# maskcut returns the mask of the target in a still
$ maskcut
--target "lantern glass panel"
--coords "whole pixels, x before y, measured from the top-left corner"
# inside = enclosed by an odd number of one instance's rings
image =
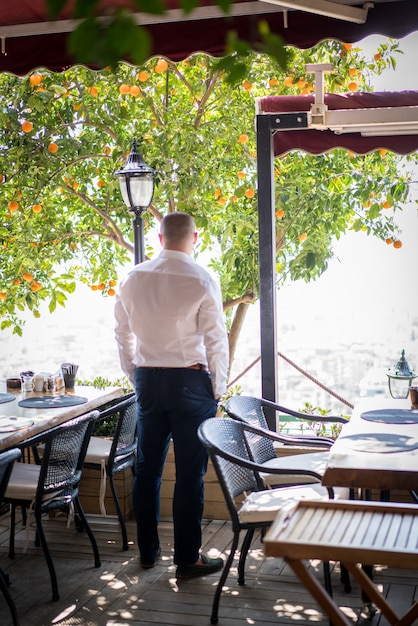
[[[153,178],[150,176],[142,177],[120,177],[120,187],[123,200],[128,208],[132,209],[139,208],[147,209],[150,204],[153,194]],[[130,196],[128,190],[128,189],[130,189]]]
[[[391,396],[396,399],[404,399],[408,398],[409,392],[409,388],[411,383],[411,379],[399,378],[389,377],[389,388]]]

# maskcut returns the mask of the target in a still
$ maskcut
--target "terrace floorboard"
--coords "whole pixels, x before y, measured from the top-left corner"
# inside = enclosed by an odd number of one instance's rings
[[[21,626],[155,626],[209,626],[212,600],[219,573],[188,581],[176,581],[172,559],[173,541],[172,522],[167,519],[162,520],[160,528],[163,555],[154,569],[141,570],[136,547],[134,520],[128,520],[127,525],[131,546],[128,552],[121,551],[121,537],[116,517],[88,516],[99,546],[102,564],[99,569],[94,568],[90,543],[85,533],[76,532],[73,524],[67,529],[65,518],[60,516],[45,520],[45,529],[57,572],[60,594],[60,601],[52,602],[49,575],[41,548],[34,547],[34,528],[31,524],[27,553],[23,554],[26,536],[25,528],[19,524],[16,539],[16,559],[8,559],[8,514],[0,516],[0,565],[11,581],[10,590],[17,606]],[[306,626],[329,626],[328,620],[282,559],[264,558],[261,540],[257,535],[247,559],[246,586],[238,587],[235,561],[221,599],[219,614],[219,626],[287,626],[300,624]],[[376,567],[375,582],[388,596],[395,597],[400,613],[418,596],[418,571]],[[354,582],[352,594],[345,594],[339,580],[339,569],[336,563],[332,573],[334,598],[354,624],[368,624],[372,626],[389,626],[379,613],[370,621],[361,616],[361,602],[358,587]],[[204,550],[214,556],[227,555],[232,537],[230,522],[207,520],[203,527]],[[5,601],[0,593],[0,625],[7,626],[12,623]],[[310,562],[311,566],[322,580],[322,563]]]

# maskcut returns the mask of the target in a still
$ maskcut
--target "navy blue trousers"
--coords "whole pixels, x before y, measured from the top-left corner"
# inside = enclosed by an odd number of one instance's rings
[[[154,560],[159,548],[158,526],[160,514],[160,491],[162,475],[171,439],[174,445],[176,476],[173,504],[174,538],[174,563],[178,565],[192,564],[198,560],[202,536],[201,524],[204,502],[204,476],[206,472],[208,459],[206,451],[197,436],[198,427],[206,419],[216,414],[217,404],[214,400],[210,376],[207,371],[184,368],[136,368],[135,373],[135,385],[138,407],[138,451],[133,493],[134,512],[137,525],[138,545],[142,560],[148,562]]]

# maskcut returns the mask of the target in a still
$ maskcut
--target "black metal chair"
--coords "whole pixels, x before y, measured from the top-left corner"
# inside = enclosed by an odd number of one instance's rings
[[[84,460],[94,421],[99,415],[99,411],[93,411],[57,426],[48,433],[42,435],[43,452],[40,464],[15,463],[5,493],[4,501],[11,504],[11,515],[9,557],[15,558],[15,542],[14,538],[17,506],[34,512],[36,524],[35,545],[41,545],[45,556],[51,580],[53,600],[59,600],[57,577],[43,527],[42,520],[43,514],[62,509],[69,515],[74,507],[78,517],[77,519],[80,529],[86,530],[93,549],[95,567],[101,566],[99,552],[95,538],[84,513],[78,494]]]
[[[0,506],[2,505],[5,492],[15,460],[21,457],[21,450],[16,448],[9,450],[0,453]],[[10,609],[14,626],[18,626],[19,623],[16,606],[8,588],[10,584],[9,577],[0,568],[0,588]]]
[[[111,418],[113,416],[117,416],[117,421],[112,439],[91,436],[84,463],[85,467],[100,470],[102,477],[99,498],[101,514],[106,515],[105,501],[106,485],[106,477],[108,477],[122,534],[123,550],[128,550],[128,540],[126,526],[116,490],[114,479],[115,475],[130,467],[134,473],[137,447],[137,412],[135,394],[131,395],[100,413],[99,421]]]
[[[241,531],[246,531],[242,544],[238,567],[238,585],[245,585],[245,562],[256,528],[263,532],[270,526],[279,510],[290,502],[302,499],[327,499],[335,494],[319,484],[300,486],[283,487],[276,489],[265,489],[260,473],[264,468],[253,461],[250,447],[247,437],[249,433],[252,437],[257,429],[243,422],[224,418],[209,418],[201,424],[198,433],[200,439],[207,450],[219,480],[232,522],[233,538],[231,549],[216,589],[212,607],[211,624],[218,623],[218,611],[221,594],[237,549]],[[329,564],[324,564],[325,587],[331,593]],[[277,469],[277,474],[284,474],[285,470]]]
[[[261,475],[265,483],[270,486],[305,484],[321,481],[329,455],[329,450],[334,442],[332,438],[312,435],[290,435],[269,430],[268,424],[263,409],[268,407],[306,422],[312,417],[316,421],[324,423],[346,423],[348,419],[338,416],[310,416],[282,406],[270,401],[249,396],[237,396],[228,399],[225,404],[225,409],[228,415],[235,420],[242,421],[263,429],[271,433],[268,438],[256,437],[252,446],[252,452],[256,463],[264,466],[264,470]],[[296,446],[313,447],[323,449],[322,451],[277,457],[276,443],[283,447]],[[275,469],[286,469],[287,474],[279,475],[273,471]],[[317,477],[312,476],[311,472],[315,473]]]

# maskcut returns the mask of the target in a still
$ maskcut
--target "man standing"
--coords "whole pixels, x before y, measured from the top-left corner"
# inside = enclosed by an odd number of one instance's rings
[[[158,532],[161,478],[171,438],[174,445],[176,480],[173,503],[174,537],[174,558],[178,578],[190,578],[216,572],[224,566],[221,558],[213,559],[201,553],[201,523],[204,501],[204,477],[207,467],[207,454],[197,435],[198,426],[206,419],[215,415],[219,398],[225,392],[228,366],[228,346],[220,290],[207,271],[197,265],[191,257],[197,237],[194,221],[187,213],[173,212],[163,218],[159,237],[163,249],[157,258],[135,266],[120,286],[115,308],[116,336],[122,368],[135,387],[138,406],[138,453],[133,492],[134,513],[136,518],[141,565],[145,568],[154,567],[160,551]]]

